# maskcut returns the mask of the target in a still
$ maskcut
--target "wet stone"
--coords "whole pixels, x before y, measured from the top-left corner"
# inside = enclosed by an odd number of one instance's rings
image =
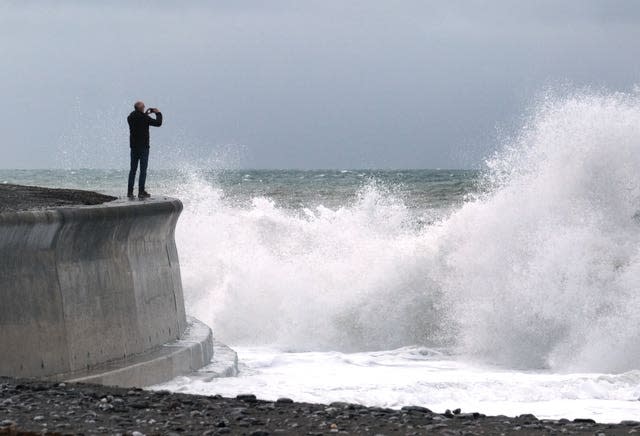
[[[404,435],[413,434],[492,435],[520,433],[524,436],[532,434],[603,434],[610,435],[636,433],[640,423],[636,421],[627,421],[619,425],[596,424],[591,420],[546,420],[540,421],[532,415],[522,415],[516,418],[501,417],[487,417],[479,413],[464,413],[454,408],[441,415],[421,406],[408,406],[399,410],[377,407],[372,408],[340,402],[329,405],[297,403],[285,399],[277,402],[260,401],[250,394],[232,398],[195,396],[176,393],[144,391],[68,383],[63,387],[45,382],[17,381],[0,376],[0,401],[10,406],[1,408],[0,434],[41,433],[45,430],[53,434],[121,434],[125,435],[156,434],[295,434]],[[115,414],[113,406],[123,409]],[[34,417],[41,417],[42,421],[34,421]],[[133,407],[144,405],[144,409]]]
[[[464,413],[456,414],[455,417],[457,419],[464,419],[471,420],[478,419],[480,415],[480,414],[476,412],[477,413]]]
[[[619,423],[622,425],[631,427],[636,426],[640,426],[640,421],[630,420],[624,420]]]
[[[417,406],[406,406],[401,408],[402,411],[410,412],[414,412],[426,414],[428,413],[429,414],[433,413],[431,410],[425,407]]]
[[[595,424],[595,422],[593,419],[583,418],[577,418],[573,420],[574,423],[583,424]]]
[[[539,420],[538,419],[535,415],[531,414],[523,414],[516,417],[517,421],[525,423],[533,422],[537,422]]]

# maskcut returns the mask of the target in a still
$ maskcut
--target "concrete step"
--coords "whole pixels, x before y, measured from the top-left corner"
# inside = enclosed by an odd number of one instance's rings
[[[213,340],[211,329],[206,325],[193,317],[187,317],[188,326],[181,339],[163,345],[147,353],[137,355],[129,358],[100,365],[89,370],[69,375],[60,375],[51,378],[58,380],[126,387],[143,387],[166,382],[178,376],[189,374],[209,364],[214,356]]]

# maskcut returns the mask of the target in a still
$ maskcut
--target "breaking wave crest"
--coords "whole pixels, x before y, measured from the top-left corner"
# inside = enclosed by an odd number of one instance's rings
[[[338,208],[293,209],[280,207],[268,198],[253,198],[250,206],[234,204],[219,188],[195,176],[180,195],[186,203],[177,234],[189,310],[213,326],[215,335],[232,344],[271,345],[297,350],[348,350],[389,349],[412,344],[444,346],[463,354],[506,366],[568,370],[623,371],[638,368],[640,345],[640,224],[634,216],[640,207],[640,97],[635,94],[590,94],[544,99],[515,138],[487,162],[486,191],[435,222],[415,227],[415,216],[400,197],[375,184],[364,185],[355,201]]]

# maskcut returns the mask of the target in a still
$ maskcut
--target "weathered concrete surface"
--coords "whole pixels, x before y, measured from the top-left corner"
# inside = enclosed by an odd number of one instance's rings
[[[92,368],[91,370],[56,378],[66,381],[99,384],[111,386],[130,387],[148,386],[166,381],[181,375],[188,374],[208,365],[213,356],[213,341],[211,329],[197,319],[189,317],[187,329],[180,339],[163,345],[151,351],[122,360],[112,362]]]
[[[213,346],[215,358],[207,365],[202,368],[197,373],[206,377],[209,381],[214,378],[229,377],[233,377],[237,376],[239,372],[238,361],[238,357],[236,352],[228,346],[218,341],[214,340]]]
[[[178,340],[187,326],[186,322],[178,259],[174,238],[175,225],[183,206],[178,199],[157,198],[146,201],[119,200],[92,206],[74,206],[51,209],[0,213],[0,351],[0,374],[18,377],[61,377],[87,370],[110,361],[128,359],[151,351],[166,343]]]
[[[85,191],[66,189],[58,189],[33,186],[28,186],[0,183],[0,212],[42,209],[64,206],[75,205],[96,205],[115,200],[115,197],[110,196],[90,191]]]
[[[210,382],[215,379],[238,376],[239,372],[238,356],[236,352],[226,345],[214,339],[213,342],[213,357],[210,362],[196,371],[186,374],[185,383],[189,383],[194,380],[198,380],[204,382]],[[165,385],[159,384],[149,389],[160,390],[165,390]],[[182,381],[177,384],[182,383]]]

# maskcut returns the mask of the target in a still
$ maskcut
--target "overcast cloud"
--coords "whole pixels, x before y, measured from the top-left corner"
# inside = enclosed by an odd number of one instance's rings
[[[496,144],[496,129],[510,129],[545,87],[569,84],[627,91],[640,81],[640,2],[632,1],[394,1],[388,0],[258,1],[77,1],[37,2],[0,0],[0,153],[0,168],[88,167],[118,167],[127,166],[128,135],[125,118],[137,98],[162,109],[166,125],[152,131],[152,164],[169,167],[188,162],[198,165],[217,164],[257,168],[447,168],[475,166]]]

